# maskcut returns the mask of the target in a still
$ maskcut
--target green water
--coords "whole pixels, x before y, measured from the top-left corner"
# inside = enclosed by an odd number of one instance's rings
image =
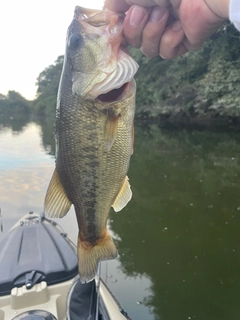
[[[133,199],[125,209],[118,213],[110,212],[110,224],[119,252],[119,260],[102,263],[102,277],[133,319],[142,320],[160,319],[165,320],[186,320],[191,319],[208,320],[234,320],[240,317],[240,194],[240,134],[235,132],[194,131],[162,129],[155,125],[144,125],[135,127],[135,146],[129,173],[129,177],[133,192]],[[52,121],[44,121],[18,124],[11,121],[0,126],[0,205],[1,209],[0,226],[0,240],[9,229],[25,212],[32,211],[41,212],[46,189],[54,167],[54,142]],[[66,217],[59,221],[72,239],[76,240],[77,229],[73,209]]]

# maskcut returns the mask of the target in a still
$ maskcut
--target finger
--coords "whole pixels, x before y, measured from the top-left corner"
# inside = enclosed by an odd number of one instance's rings
[[[126,2],[125,0],[105,0],[104,4],[104,8],[106,8],[114,12],[126,12],[129,8],[130,7]]]
[[[124,23],[124,34],[126,39],[129,44],[136,48],[140,48],[141,47],[143,30],[148,19],[148,11],[146,8],[139,6],[135,5],[131,7],[127,13]]]
[[[148,57],[150,58],[159,55],[159,51],[160,39],[168,21],[169,13],[168,9],[163,7],[155,6],[151,11],[150,15],[149,16],[148,22],[147,22],[143,31],[142,41],[142,45],[141,49],[144,54]]]
[[[130,5],[138,5],[146,7],[150,7],[158,5],[158,6],[162,6],[166,7],[166,6],[170,5],[170,1],[168,0],[126,0],[126,2]]]
[[[159,53],[160,56],[165,59],[172,59],[184,54],[189,51],[184,44],[185,36],[185,34],[181,24],[179,20],[167,29],[165,31],[163,34],[160,42]]]

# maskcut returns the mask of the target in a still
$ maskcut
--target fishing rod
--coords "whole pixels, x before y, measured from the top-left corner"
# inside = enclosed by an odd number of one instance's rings
[[[99,262],[98,268],[97,275],[95,279],[96,283],[96,292],[97,296],[96,307],[96,313],[95,320],[99,320],[99,309],[100,293],[100,284],[101,268],[101,262]]]

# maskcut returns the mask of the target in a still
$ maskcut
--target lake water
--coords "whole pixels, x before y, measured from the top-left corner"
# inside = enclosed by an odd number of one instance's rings
[[[129,175],[134,197],[125,209],[118,213],[111,212],[109,222],[119,253],[118,260],[102,263],[102,277],[131,317],[136,320],[187,320],[191,319],[208,320],[235,320],[240,318],[240,165],[240,134],[231,133],[204,131],[164,130],[155,125],[136,126],[134,154],[132,158]],[[10,229],[25,213],[32,211],[42,213],[45,193],[54,168],[54,151],[53,122],[49,121],[22,123],[12,121],[0,124],[0,241]],[[65,218],[57,220],[72,239],[76,243],[77,227],[74,213],[72,209]]]

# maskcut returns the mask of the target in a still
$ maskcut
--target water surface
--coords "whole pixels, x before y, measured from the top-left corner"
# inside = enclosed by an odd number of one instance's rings
[[[240,310],[239,298],[240,270],[240,164],[240,137],[238,133],[231,133],[204,131],[164,130],[155,125],[145,125],[136,127],[134,154],[132,158],[129,175],[134,197],[127,207],[118,213],[111,212],[109,223],[119,251],[119,259],[102,264],[102,277],[133,319],[144,320],[182,320],[186,319],[213,320],[217,319],[234,320],[239,318]],[[54,145],[52,121],[33,122],[20,124],[13,121],[0,125],[0,203],[1,210],[0,225],[0,241],[14,223],[29,211],[42,212],[45,193],[54,168]],[[71,239],[76,242],[77,228],[74,212],[72,208],[66,217],[58,221],[63,227]]]

